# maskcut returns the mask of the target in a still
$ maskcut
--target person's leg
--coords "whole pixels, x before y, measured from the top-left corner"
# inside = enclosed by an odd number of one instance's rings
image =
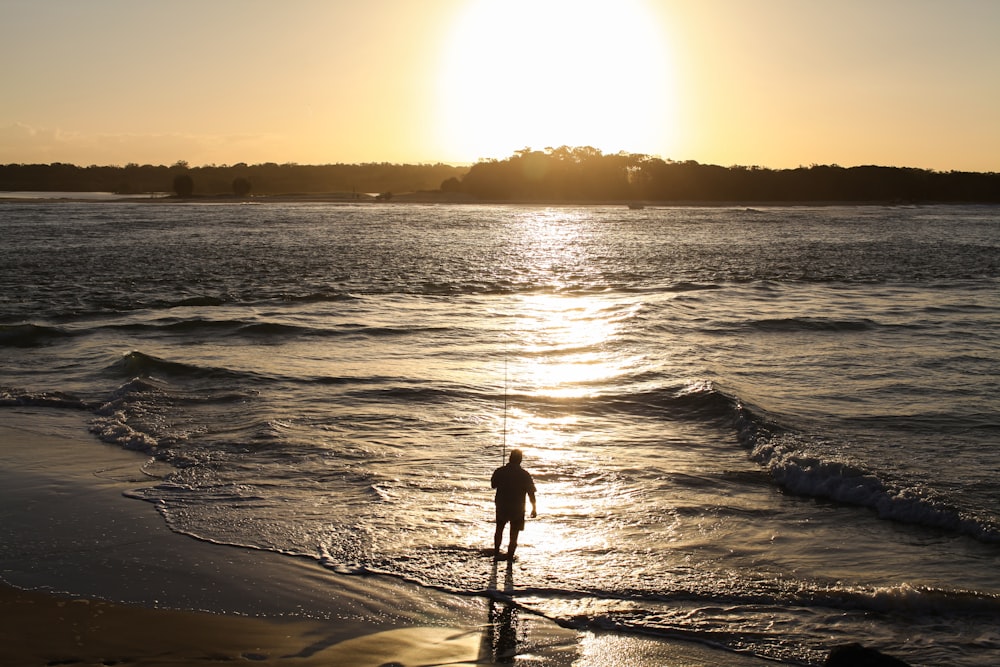
[[[494,559],[499,560],[500,547],[502,542],[504,527],[506,523],[505,521],[497,520],[494,541]]]
[[[507,560],[512,562],[514,560],[514,556],[517,546],[518,535],[520,531],[517,526],[516,522],[512,520],[510,531],[510,540],[507,555]]]

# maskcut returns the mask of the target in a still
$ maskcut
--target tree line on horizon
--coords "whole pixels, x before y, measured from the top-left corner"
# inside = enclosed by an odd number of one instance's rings
[[[496,201],[569,201],[588,202],[621,201],[792,202],[846,201],[867,202],[963,202],[1000,203],[1000,174],[992,172],[942,172],[904,167],[816,165],[778,170],[755,166],[724,167],[623,152],[606,154],[592,147],[561,147],[541,150],[523,149],[506,158],[482,160],[467,168],[437,163],[418,165],[382,163],[310,165],[266,163],[192,167],[182,161],[170,166],[137,165],[81,167],[65,163],[0,165],[0,190],[69,191],[102,191],[131,194],[172,192],[180,196],[231,194],[235,195],[434,192],[445,198]]]
[[[0,165],[0,191],[103,192],[123,194],[170,193],[189,196],[200,195],[296,194],[371,193],[401,192],[437,189],[444,180],[463,175],[469,168],[442,164],[403,164],[381,163],[312,165],[266,163],[251,165],[247,164],[192,166],[182,160],[171,165],[79,166],[65,163]],[[178,185],[187,191],[178,192]]]
[[[782,202],[799,201],[916,202],[923,201],[1000,203],[1000,173],[940,172],[913,168],[862,166],[846,168],[836,165],[819,165],[777,170],[754,166],[723,167],[690,161],[677,162],[641,154],[625,153],[605,154],[591,147],[564,147],[541,150],[526,148],[503,160],[478,161],[462,178],[456,177],[442,184],[442,190],[459,193],[486,200],[612,201],[715,201]]]

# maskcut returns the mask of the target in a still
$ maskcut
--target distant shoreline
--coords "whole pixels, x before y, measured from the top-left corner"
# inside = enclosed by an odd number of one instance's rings
[[[448,165],[339,164],[309,165],[264,163],[193,167],[182,161],[170,166],[137,165],[81,167],[59,163],[46,165],[0,164],[0,191],[59,191],[62,198],[73,192],[121,193],[128,198],[176,195],[202,201],[294,201],[331,202],[368,200],[446,203],[569,205],[644,202],[652,206],[699,206],[735,203],[814,205],[846,202],[873,205],[925,202],[1000,203],[1000,173],[942,172],[906,167],[814,165],[782,169],[735,165],[728,167],[621,152],[607,155],[591,147],[561,147],[540,151],[525,149],[503,159],[482,160],[467,168]]]
[[[186,198],[163,194],[146,196],[128,195],[116,196],[112,193],[100,198],[84,196],[95,193],[77,193],[59,192],[48,198],[40,192],[35,196],[9,196],[14,193],[0,192],[0,202],[21,204],[56,203],[118,204],[123,203],[156,204],[168,203],[193,204],[261,204],[309,203],[339,205],[382,205],[405,204],[456,205],[566,206],[570,207],[589,206],[634,208],[636,214],[645,209],[670,208],[732,208],[827,207],[843,206],[854,207],[975,206],[1000,206],[993,202],[969,201],[898,201],[852,200],[663,200],[651,201],[539,199],[479,199],[461,194],[426,191],[395,195],[388,199],[382,199],[369,195],[353,195],[341,193],[298,193],[255,195],[243,197],[225,194],[213,195],[198,195]]]

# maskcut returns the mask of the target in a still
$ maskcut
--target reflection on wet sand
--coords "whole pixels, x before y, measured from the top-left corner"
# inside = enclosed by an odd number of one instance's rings
[[[499,562],[493,562],[488,588],[487,624],[480,653],[480,661],[490,661],[496,663],[513,663],[518,653],[518,648],[526,643],[526,632],[519,627],[519,610],[512,600],[514,590],[513,571],[513,563],[508,561],[506,565],[502,592],[498,590]]]

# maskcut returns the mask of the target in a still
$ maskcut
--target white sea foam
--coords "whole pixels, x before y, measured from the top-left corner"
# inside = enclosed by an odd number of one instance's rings
[[[120,445],[124,448],[142,451],[150,451],[156,448],[159,444],[156,439],[148,434],[135,430],[126,423],[127,418],[125,412],[120,410],[95,419],[91,423],[91,432],[103,441],[108,443]]]
[[[762,465],[779,485],[795,494],[831,499],[839,502],[871,508],[882,518],[961,532],[989,542],[1000,542],[1000,531],[994,526],[964,515],[957,509],[945,506],[927,491],[916,487],[898,487],[856,464],[824,458],[821,454],[811,453],[823,448],[823,442],[787,432],[774,432],[757,424],[753,415],[741,404],[737,423],[743,443],[749,447],[751,459]]]

